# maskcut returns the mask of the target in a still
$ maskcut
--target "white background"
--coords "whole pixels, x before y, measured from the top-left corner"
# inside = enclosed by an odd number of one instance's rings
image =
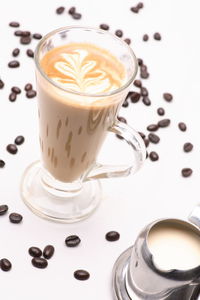
[[[0,91],[0,157],[6,161],[6,167],[0,170],[0,204],[9,204],[9,212],[17,211],[24,216],[23,223],[19,225],[10,224],[8,215],[0,217],[0,258],[5,257],[11,260],[13,267],[9,273],[0,272],[1,296],[2,300],[62,299],[83,300],[111,300],[111,273],[113,264],[120,253],[132,244],[142,227],[155,219],[162,217],[176,217],[185,218],[199,201],[200,195],[200,141],[199,134],[200,94],[199,73],[200,67],[199,56],[200,50],[199,33],[199,1],[173,0],[163,1],[157,0],[145,1],[143,10],[137,15],[129,11],[130,7],[138,2],[131,0],[103,0],[99,1],[85,0],[51,0],[45,1],[7,0],[2,2],[0,13],[0,37],[1,41],[0,56],[0,75],[6,84],[4,89]],[[156,110],[160,106],[165,108],[166,114],[172,121],[170,128],[160,129],[161,142],[149,148],[158,152],[161,160],[153,163],[147,160],[142,170],[129,178],[103,181],[104,199],[97,212],[86,221],[70,225],[56,224],[38,218],[27,209],[20,198],[19,187],[21,175],[28,164],[39,158],[39,153],[36,99],[26,99],[23,92],[14,103],[7,101],[11,86],[15,85],[23,88],[28,81],[35,84],[34,71],[34,62],[24,54],[27,48],[35,48],[37,41],[27,46],[20,45],[21,53],[19,57],[22,66],[17,69],[7,69],[7,63],[12,59],[11,53],[14,48],[19,46],[18,38],[13,35],[14,29],[8,26],[9,21],[20,21],[21,29],[44,34],[56,28],[67,25],[78,24],[98,27],[100,23],[109,23],[111,32],[122,28],[125,37],[131,38],[132,46],[138,57],[142,57],[149,68],[150,79],[143,81],[150,91],[151,107],[147,107],[140,103],[121,109],[120,114],[126,117],[129,124],[138,130],[145,131],[146,126],[159,120]],[[42,248],[49,243],[54,245],[56,249],[55,255],[49,262],[48,268],[44,270],[35,269],[27,252],[28,248],[34,245]],[[79,21],[74,21],[67,13],[57,16],[54,9],[63,4],[68,9],[74,4],[84,17]],[[13,156],[6,152],[5,147],[19,134],[25,135],[26,143],[20,147],[17,155]],[[114,138],[115,144],[110,142],[106,156],[111,162],[113,154],[121,158],[117,160],[123,162],[123,143]],[[64,244],[65,237],[71,234],[78,234],[82,240],[81,245],[75,249],[69,249]],[[73,272],[80,268],[88,270],[92,277],[84,283],[73,279]],[[121,239],[115,243],[108,243],[104,238],[106,231],[115,230],[120,231]],[[192,167],[194,172],[191,178],[182,178],[180,172],[183,167]],[[194,151],[186,154],[181,150],[184,142],[194,142]],[[170,92],[175,96],[172,103],[165,102],[162,97],[162,92]],[[181,121],[187,122],[188,130],[184,133],[179,131],[176,124]],[[162,35],[162,42],[155,41],[151,35],[158,30]],[[150,40],[146,43],[141,40],[144,33],[150,34]]]

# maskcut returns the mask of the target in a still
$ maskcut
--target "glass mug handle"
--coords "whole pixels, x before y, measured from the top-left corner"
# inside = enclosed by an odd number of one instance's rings
[[[122,138],[131,146],[135,159],[132,163],[128,164],[114,165],[103,165],[99,163],[96,163],[92,170],[89,172],[84,181],[86,181],[94,179],[99,179],[117,177],[123,177],[127,176],[131,173],[134,173],[140,169],[144,162],[146,158],[146,148],[144,143],[140,135],[133,129],[128,125],[124,123],[117,120],[116,121],[112,127],[107,130],[110,132],[118,135]]]

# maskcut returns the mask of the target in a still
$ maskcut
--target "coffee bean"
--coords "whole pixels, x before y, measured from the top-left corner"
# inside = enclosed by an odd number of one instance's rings
[[[146,148],[149,146],[149,139],[145,138],[144,141]]]
[[[158,123],[158,125],[160,128],[164,128],[169,126],[171,121],[169,120],[171,119],[162,119],[164,120],[160,120]]]
[[[146,136],[145,135],[143,132],[138,132],[139,134],[142,138],[143,139],[145,139]]]
[[[151,124],[147,126],[147,130],[150,131],[157,131],[159,127],[158,126],[157,124]]]
[[[34,53],[33,50],[29,49],[28,48],[26,52],[27,56],[28,56],[32,58],[34,57]]]
[[[142,86],[142,84],[141,80],[135,80],[134,83],[135,86],[139,88],[143,87]]]
[[[172,94],[168,93],[164,93],[163,96],[163,97],[167,102],[171,102],[173,99],[173,98]]]
[[[14,22],[10,22],[9,25],[11,27],[15,27],[15,28],[20,26],[21,25],[17,22],[13,21]]]
[[[116,30],[115,33],[116,36],[121,37],[123,36],[123,31],[121,30]]]
[[[126,107],[125,108],[129,106],[129,104],[127,100],[125,100],[122,105],[122,107]]]
[[[129,91],[126,97],[126,99],[127,101],[129,97],[130,98],[133,92],[134,91]]]
[[[140,73],[140,77],[144,79],[150,78],[148,77],[150,76],[149,73],[147,71],[141,71]]]
[[[12,52],[12,55],[15,57],[19,55],[20,51],[20,49],[19,48],[15,48]]]
[[[24,88],[25,92],[26,91],[32,90],[32,84],[28,83],[27,83]]]
[[[18,136],[14,139],[16,140],[14,141],[16,145],[20,145],[24,143],[25,139],[23,136]]]
[[[100,24],[100,28],[104,30],[109,30],[109,25],[102,23],[104,24]]]
[[[161,37],[160,33],[156,32],[156,34],[155,32],[153,36],[155,40],[161,40]]]
[[[71,247],[75,247],[79,245],[81,241],[81,239],[76,235],[70,235],[72,236],[68,236],[65,240],[65,242],[66,246]]]
[[[20,66],[20,65],[19,61],[15,60],[12,61],[11,60],[8,64],[8,67],[11,68],[16,68]]]
[[[193,144],[188,142],[189,143],[185,143],[183,147],[183,150],[186,152],[191,152],[193,148]]]
[[[16,154],[18,150],[16,145],[14,144],[9,144],[9,146],[8,144],[6,148],[7,150],[10,154]]]
[[[138,60],[138,65],[141,66],[143,65],[143,60],[140,58],[136,59]]]
[[[46,268],[48,265],[48,263],[46,259],[39,257],[35,257],[32,259],[32,263],[34,267],[42,269]]]
[[[75,13],[76,13],[76,8],[75,7],[71,7],[68,11],[69,14],[72,15]]]
[[[149,93],[148,92],[147,88],[143,87],[141,87],[141,94],[143,97],[148,96]]]
[[[147,70],[147,66],[143,64],[140,66],[140,70],[146,72]]]
[[[42,37],[43,36],[39,33],[35,33],[31,36],[35,39],[40,40]]]
[[[11,263],[8,259],[4,258],[0,260],[0,268],[4,271],[8,271],[12,268],[12,264]]]
[[[178,124],[179,129],[184,132],[185,131],[187,130],[187,127],[185,123],[181,122]]]
[[[152,151],[151,153],[150,151],[149,157],[151,160],[152,161],[157,161],[159,159],[159,155],[154,151]]]
[[[16,100],[17,96],[16,94],[12,92],[9,96],[9,100],[12,102],[14,102]]]
[[[147,34],[144,34],[143,37],[143,41],[148,41],[149,37]]]
[[[135,13],[138,13],[139,12],[139,8],[137,6],[135,7],[131,7],[130,10]]]
[[[105,237],[107,241],[111,241],[111,242],[119,240],[120,236],[120,234],[118,232],[114,231],[109,231],[111,232],[106,233]]]
[[[29,36],[24,36],[26,37],[22,36],[20,39],[20,43],[25,45],[30,44],[31,40],[31,37]]]
[[[82,15],[79,13],[74,13],[73,15],[72,13],[72,18],[77,20],[81,19]]]
[[[31,33],[30,31],[22,31],[22,32],[21,36],[24,37],[28,37],[32,34]]]
[[[161,107],[157,109],[157,111],[158,115],[163,116],[165,114],[165,110]]]
[[[21,89],[18,87],[15,86],[11,88],[11,91],[16,94],[20,94],[21,93]]]
[[[42,256],[42,252],[40,248],[36,247],[32,246],[34,247],[30,247],[28,251],[31,256],[34,257],[41,257]]]
[[[127,120],[123,117],[118,116],[117,118],[120,122],[127,123]]]
[[[14,33],[15,36],[22,36],[22,32],[24,32],[20,30],[16,30]]]
[[[137,5],[138,8],[140,9],[144,7],[144,4],[141,2],[140,1]]]
[[[30,90],[26,92],[26,97],[29,98],[34,98],[37,94],[35,90]]]
[[[157,134],[151,133],[148,135],[148,138],[150,142],[155,144],[159,143],[160,139],[159,136],[155,135]]]
[[[17,224],[21,222],[23,218],[22,215],[21,215],[17,213],[11,213],[9,216],[10,222],[13,223]]]
[[[149,98],[147,97],[149,96],[144,96],[146,97],[143,97],[142,101],[146,106],[150,106],[151,104],[151,102]]]
[[[65,8],[66,7],[61,6],[57,8],[56,11],[57,14],[62,14],[64,12]]]
[[[85,270],[78,270],[74,272],[74,277],[78,280],[85,281],[83,280],[88,280],[90,276],[89,272],[88,272]]]
[[[5,215],[8,210],[8,206],[6,205],[0,205],[0,216],[4,215],[4,213]]]
[[[141,94],[140,96],[140,94],[136,92],[132,92],[131,97],[130,96],[131,100],[132,103],[137,103],[140,99]]]
[[[4,86],[4,83],[0,78],[0,88],[1,90]]]
[[[0,168],[4,168],[5,164],[5,162],[4,161],[0,159]]]
[[[184,170],[183,168],[181,172],[183,177],[188,177],[192,175],[193,171],[191,168],[184,168]]]
[[[53,246],[52,245],[48,245],[44,248],[43,253],[43,255],[45,259],[50,259],[53,255],[55,250]]]
[[[129,45],[131,44],[131,39],[129,38],[125,38],[124,41],[126,43]]]

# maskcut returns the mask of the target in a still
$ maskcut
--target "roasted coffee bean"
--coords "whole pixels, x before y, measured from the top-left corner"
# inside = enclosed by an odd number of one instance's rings
[[[158,128],[159,128],[157,124],[151,124],[147,126],[147,130],[149,131],[153,131],[153,132],[158,130]]]
[[[135,7],[131,7],[130,10],[135,13],[138,13],[139,12],[139,8],[137,6]]]
[[[4,86],[4,83],[0,78],[0,88],[1,90]]]
[[[149,145],[149,139],[145,138],[144,141],[146,147],[150,146]]]
[[[39,33],[35,33],[31,36],[35,39],[40,40],[42,37],[43,36]]]
[[[18,136],[14,139],[16,140],[14,141],[16,145],[20,145],[24,143],[25,139],[23,136]]]
[[[117,118],[120,122],[127,123],[127,121],[124,117],[118,116]]]
[[[114,231],[109,231],[111,232],[106,233],[105,237],[107,241],[112,241],[110,242],[116,241],[120,239],[120,234],[118,232]]]
[[[149,73],[147,71],[141,71],[140,73],[140,77],[144,79],[150,78],[148,77],[150,76]]]
[[[22,37],[28,37],[32,34],[31,33],[30,31],[22,31]]]
[[[181,172],[183,177],[188,177],[192,175],[193,171],[191,168],[183,168]]]
[[[5,166],[5,162],[4,161],[0,159],[0,168],[3,168]]]
[[[143,64],[140,66],[140,70],[143,71],[147,71],[147,66]]]
[[[144,34],[143,37],[143,41],[148,41],[149,37],[147,34]]]
[[[10,22],[9,25],[11,27],[15,27],[15,28],[20,26],[21,25],[17,22],[13,21],[14,22]]]
[[[153,36],[155,40],[161,40],[161,34],[157,32],[156,33],[155,32]]]
[[[0,216],[4,215],[4,213],[5,215],[8,210],[8,206],[6,205],[0,205]]]
[[[152,161],[157,161],[159,159],[159,155],[154,151],[152,151],[151,153],[150,151],[149,157],[151,160]]]
[[[185,143],[183,147],[183,149],[185,152],[189,152],[192,151],[193,147],[193,144],[188,142],[189,143]]]
[[[11,91],[16,94],[20,94],[21,93],[21,89],[18,87],[15,86],[11,88]]]
[[[11,68],[16,68],[20,66],[20,65],[19,61],[15,60],[12,61],[11,60],[8,64],[8,67]]]
[[[19,48],[15,48],[12,52],[12,56],[13,56],[15,57],[19,55],[20,51],[20,49]]]
[[[32,259],[32,263],[34,267],[42,269],[46,268],[48,265],[48,263],[46,259],[39,257],[35,257]]]
[[[125,108],[129,106],[129,104],[127,100],[125,100],[122,105],[122,107],[126,107]]]
[[[0,260],[0,268],[4,271],[8,271],[12,268],[12,264],[11,263],[8,259],[4,258]]]
[[[9,144],[9,146],[8,144],[6,148],[7,150],[10,154],[16,154],[18,150],[16,145],[14,144]]]
[[[31,256],[34,257],[41,257],[42,256],[42,252],[40,248],[36,247],[32,246],[34,247],[30,247],[28,251]]]
[[[16,94],[12,92],[9,96],[9,100],[12,102],[14,102],[16,100],[17,96]]]
[[[143,97],[148,96],[148,92],[147,88],[143,87],[141,87],[141,94]]]
[[[163,116],[165,114],[165,110],[164,109],[160,107],[160,108],[157,109],[157,111],[158,115]]]
[[[145,139],[146,136],[145,135],[143,132],[138,132],[139,134],[142,138],[143,139]]]
[[[146,97],[143,97],[142,101],[146,106],[150,106],[151,104],[151,102],[149,98],[147,97],[149,96],[144,96]]]
[[[173,98],[172,94],[168,93],[164,93],[163,96],[163,97],[167,102],[171,102],[173,99]]]
[[[142,84],[141,80],[135,80],[134,83],[135,86],[139,88],[143,87],[142,86]]]
[[[140,95],[141,97],[140,93],[136,92],[132,92],[131,97],[130,96],[131,100],[132,103],[137,103],[140,99]]]
[[[14,33],[15,36],[22,36],[22,32],[24,32],[20,30],[16,30]]]
[[[61,6],[57,8],[56,11],[57,14],[62,14],[64,12],[65,8],[66,7]]]
[[[72,15],[76,12],[76,8],[75,7],[71,7],[68,11],[69,14]]]
[[[25,92],[26,91],[32,90],[32,84],[28,83],[27,83],[24,88]]]
[[[127,101],[129,97],[130,98],[133,92],[134,91],[129,91],[126,97],[126,99]]]
[[[160,139],[159,136],[155,135],[157,134],[151,133],[148,135],[148,138],[150,142],[155,144],[159,143]]]
[[[187,127],[185,123],[181,122],[178,124],[179,129],[182,131],[186,131],[187,129]]]
[[[10,222],[13,223],[17,224],[21,222],[23,218],[22,215],[21,215],[17,213],[11,213],[9,216]]]
[[[138,60],[138,65],[141,66],[143,65],[143,60],[140,58],[136,59]]]
[[[116,30],[115,33],[116,36],[121,37],[123,36],[123,31],[121,30]]]
[[[72,18],[77,20],[81,19],[82,15],[79,13],[74,13],[73,15],[72,13]]]
[[[131,39],[129,38],[125,38],[124,41],[126,43],[129,45],[131,44]]]
[[[76,235],[70,235],[72,236],[68,236],[65,240],[65,242],[66,246],[71,247],[75,247],[79,245],[81,241],[81,239]]]
[[[29,49],[28,48],[26,52],[27,56],[28,56],[32,58],[34,57],[34,53],[33,50]]]
[[[29,98],[34,98],[37,94],[35,90],[30,90],[26,92],[26,97]]]
[[[20,39],[20,43],[25,45],[30,44],[31,41],[31,37],[29,36],[22,36]]]
[[[140,1],[137,5],[138,8],[140,9],[144,7],[144,4],[141,2]]]
[[[102,23],[104,24],[100,24],[100,28],[104,30],[109,30],[109,25]]]
[[[160,128],[164,128],[169,126],[171,121],[169,120],[171,119],[162,119],[164,120],[160,120],[158,123],[158,125]]]
[[[55,250],[53,246],[52,245],[48,245],[44,248],[43,253],[43,255],[45,259],[50,259],[53,255]]]
[[[85,270],[78,270],[74,272],[74,277],[78,280],[82,280],[80,281],[87,280],[88,280],[90,276],[89,272],[88,272]]]

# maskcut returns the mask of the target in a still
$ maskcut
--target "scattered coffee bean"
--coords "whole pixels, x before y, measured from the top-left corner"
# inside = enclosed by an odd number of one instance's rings
[[[136,103],[140,100],[140,96],[141,96],[138,92],[132,92],[131,97],[130,96],[131,100],[132,103]]]
[[[163,97],[167,102],[171,102],[173,99],[173,98],[172,94],[168,93],[164,93],[163,96]]]
[[[144,7],[144,4],[141,2],[140,1],[137,5],[138,8],[140,9]]]
[[[9,144],[9,146],[8,144],[6,148],[7,150],[10,154],[16,154],[18,150],[16,145],[14,144]]]
[[[157,124],[151,124],[147,126],[147,130],[150,131],[157,131],[159,127],[158,126]]]
[[[124,117],[118,116],[117,119],[121,122],[125,123],[126,125],[127,121]]]
[[[72,15],[75,13],[76,13],[76,8],[75,7],[71,7],[68,11],[69,14]]]
[[[27,83],[24,88],[25,92],[26,91],[32,90],[32,84],[28,83]]]
[[[140,66],[140,70],[145,72],[146,70],[147,72],[147,66],[143,64]]]
[[[149,146],[149,139],[145,138],[144,141],[146,148]]]
[[[70,235],[72,236],[68,236],[65,240],[65,242],[66,246],[71,247],[75,247],[79,245],[81,241],[81,239],[76,235]]]
[[[125,38],[124,41],[126,43],[129,45],[131,44],[131,39],[129,38]]]
[[[139,88],[143,87],[142,86],[142,84],[141,80],[135,80],[134,83],[135,86]]]
[[[0,168],[4,168],[5,164],[5,162],[4,161],[0,159]]]
[[[158,125],[160,128],[164,128],[169,126],[171,121],[169,120],[171,119],[162,119],[164,120],[160,120],[158,123]]]
[[[149,96],[144,96],[146,97],[143,97],[142,101],[146,106],[150,106],[151,104],[151,102],[149,98],[147,97]]]
[[[42,37],[43,36],[39,33],[35,33],[31,36],[35,39],[40,40]]]
[[[159,155],[154,151],[152,151],[151,153],[150,151],[149,157],[151,160],[152,161],[157,161],[159,159]]]
[[[17,213],[11,213],[9,216],[10,222],[13,223],[17,224],[21,222],[23,218],[22,215],[21,215]]]
[[[43,253],[43,255],[45,259],[50,259],[53,255],[55,250],[53,246],[52,245],[48,245],[44,248]]]
[[[126,107],[125,108],[129,106],[129,104],[127,100],[125,100],[122,105],[122,107]]]
[[[30,31],[22,31],[22,35],[21,33],[22,37],[28,37],[32,34],[31,33]]]
[[[24,143],[25,139],[23,136],[18,136],[14,139],[16,140],[14,141],[16,145],[20,145]]]
[[[185,143],[183,147],[184,152],[191,152],[193,148],[193,144],[188,142],[189,143]]]
[[[140,73],[140,77],[144,79],[150,78],[148,77],[150,76],[149,73],[147,71],[141,71]]]
[[[129,97],[130,98],[133,92],[134,91],[129,91],[126,97],[126,99],[127,101]]]
[[[163,116],[165,114],[165,110],[161,107],[157,109],[157,111],[158,115]]]
[[[34,267],[42,269],[46,268],[48,265],[48,263],[46,259],[39,257],[35,257],[32,259],[32,263]]]
[[[88,280],[90,276],[89,272],[88,272],[85,270],[78,270],[74,272],[74,277],[78,280],[85,281],[83,280]]]
[[[0,205],[0,216],[4,215],[4,213],[5,215],[8,210],[8,206],[6,205]]]
[[[41,257],[42,256],[42,252],[40,248],[36,247],[32,246],[34,247],[30,247],[28,251],[31,256],[34,257]]]
[[[26,92],[26,97],[29,98],[34,98],[37,94],[35,90],[30,90]]]
[[[0,78],[0,88],[1,90],[4,86],[4,83]]]
[[[183,168],[181,172],[183,177],[188,177],[192,175],[193,171],[191,168],[184,168],[184,170]]]
[[[143,65],[143,60],[140,58],[138,58],[138,65],[141,66]]]
[[[12,264],[11,263],[8,259],[4,258],[0,260],[0,268],[4,271],[8,271],[12,268]]]
[[[181,122],[178,124],[179,129],[184,132],[185,131],[187,130],[187,127],[185,123]]]
[[[153,36],[155,40],[159,40],[160,42],[161,38],[161,34],[157,32],[156,33],[155,32]]]
[[[11,60],[8,64],[8,67],[11,68],[16,68],[20,66],[20,65],[19,61],[15,60],[12,61]]]
[[[123,31],[121,30],[116,30],[115,33],[116,36],[121,37],[123,36]]]
[[[143,97],[148,96],[149,93],[148,92],[147,88],[143,87],[141,87],[141,94]]]
[[[31,40],[31,37],[29,36],[22,36],[20,39],[20,43],[24,45],[30,44]]]
[[[22,32],[24,32],[20,30],[16,30],[14,33],[15,36],[22,36]]]
[[[74,13],[73,15],[72,13],[72,18],[77,20],[81,19],[82,15],[79,13]]]
[[[9,96],[9,100],[12,102],[14,102],[16,100],[17,96],[16,94],[12,92]]]
[[[137,6],[135,7],[131,7],[130,10],[135,13],[138,13],[139,12],[139,8]]]
[[[111,242],[119,240],[120,236],[121,235],[117,232],[115,231],[111,231],[105,234],[107,235],[105,237],[107,241],[111,241]]]
[[[146,136],[145,135],[143,132],[138,132],[139,134],[142,138],[143,139],[145,139]]]
[[[143,37],[143,41],[148,41],[149,37],[147,34],[144,34]]]
[[[18,87],[15,86],[11,88],[11,91],[16,94],[20,94],[21,93],[21,89]]]
[[[62,14],[64,12],[65,8],[66,7],[61,6],[57,8],[56,11],[57,14]]]
[[[104,30],[109,30],[109,25],[108,25],[104,23],[102,24],[100,24],[100,28]]]
[[[13,56],[15,57],[19,55],[20,51],[20,49],[19,48],[15,48],[12,52],[12,56]]]
[[[9,25],[11,27],[15,27],[15,28],[20,26],[21,25],[17,22],[13,21],[14,22],[10,22]]]
[[[32,58],[34,57],[34,53],[33,50],[29,49],[28,48],[26,52],[27,56],[28,56]]]
[[[160,139],[159,136],[155,135],[157,134],[151,133],[148,135],[148,138],[150,142],[155,144],[159,143]]]

